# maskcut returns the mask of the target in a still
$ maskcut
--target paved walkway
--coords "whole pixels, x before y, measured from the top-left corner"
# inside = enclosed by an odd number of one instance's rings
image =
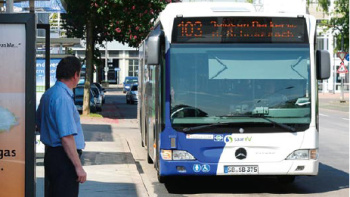
[[[106,97],[106,105],[103,106],[102,114],[105,118],[81,118],[81,120],[86,142],[86,148],[84,151],[82,158],[83,166],[87,173],[87,182],[80,185],[80,197],[95,197],[99,196],[106,197],[143,197],[149,196],[138,171],[132,154],[129,146],[125,138],[120,135],[120,130],[124,128],[133,127],[137,128],[137,124],[136,120],[126,120],[120,119],[120,114],[117,107],[109,97]],[[37,176],[37,197],[44,197],[44,176],[43,159],[38,157],[36,170]],[[113,91],[109,91],[106,95],[113,95]]]
[[[346,102],[341,102],[341,94],[339,93],[334,93],[336,94],[330,93],[319,93],[319,107],[322,109],[335,110],[345,112],[349,112],[349,93],[347,92],[348,93],[344,93],[344,101]]]

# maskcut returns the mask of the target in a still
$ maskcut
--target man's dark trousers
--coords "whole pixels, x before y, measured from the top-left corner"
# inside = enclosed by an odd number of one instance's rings
[[[45,175],[48,181],[48,192],[48,197],[78,197],[79,189],[79,182],[77,182],[77,177],[74,165],[68,157],[63,147],[52,147],[46,146],[44,161],[45,171]],[[82,154],[79,152],[79,156]]]

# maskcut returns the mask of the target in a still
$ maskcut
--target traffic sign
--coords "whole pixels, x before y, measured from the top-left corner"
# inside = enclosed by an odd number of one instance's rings
[[[349,61],[349,55],[348,53],[345,57],[346,60]]]
[[[344,61],[344,59],[347,54],[346,52],[337,52],[337,57],[338,57],[342,60],[340,61]]]
[[[343,62],[342,62],[340,66],[337,71],[337,73],[348,73],[348,71]]]
[[[104,67],[104,71],[107,72],[109,71],[109,68],[108,67]]]

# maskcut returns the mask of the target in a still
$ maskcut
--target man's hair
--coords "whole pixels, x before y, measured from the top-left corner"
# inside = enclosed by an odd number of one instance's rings
[[[74,77],[76,72],[80,73],[81,69],[81,64],[78,58],[77,58],[73,56],[67,56],[60,61],[57,67],[56,74],[56,79],[59,80],[64,79],[68,80]]]

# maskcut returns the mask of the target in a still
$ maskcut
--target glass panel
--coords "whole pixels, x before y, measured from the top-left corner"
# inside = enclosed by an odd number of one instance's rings
[[[139,55],[138,51],[129,51],[129,57],[138,57]]]
[[[108,51],[109,57],[119,57],[120,56],[120,52],[118,51]]]
[[[248,121],[267,122],[262,118],[254,118],[238,119],[234,116],[264,115],[266,117],[275,118],[277,122],[299,123],[310,123],[310,69],[309,44],[293,45],[280,44],[276,45],[218,45],[212,44],[210,45],[174,45],[170,51],[171,55],[171,116],[173,124],[207,124],[211,122],[240,121]]]
[[[84,88],[75,88],[75,95],[78,96],[82,96],[84,93]]]

